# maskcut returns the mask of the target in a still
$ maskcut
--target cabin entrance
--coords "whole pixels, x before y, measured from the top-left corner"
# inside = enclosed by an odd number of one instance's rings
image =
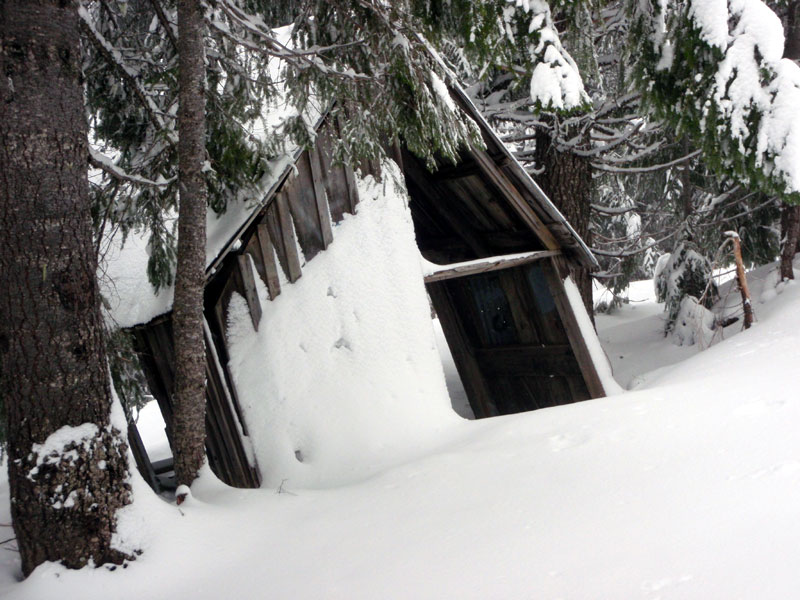
[[[521,412],[588,399],[590,395],[561,320],[557,304],[550,290],[551,268],[545,261],[486,273],[482,273],[430,283],[427,286],[463,384],[476,418]]]

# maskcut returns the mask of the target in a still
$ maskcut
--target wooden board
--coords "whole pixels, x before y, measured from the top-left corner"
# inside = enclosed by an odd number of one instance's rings
[[[552,262],[543,264],[543,270],[552,292],[554,301],[579,365],[587,388],[591,398],[605,397],[606,392],[603,386],[572,308],[565,291],[563,281],[557,273],[556,267]]]
[[[340,222],[345,214],[352,213],[350,194],[343,164],[334,163],[332,155],[334,144],[332,137],[332,129],[327,122],[319,131],[317,137],[316,151],[320,160],[320,164],[326,195],[328,200],[331,217],[334,223]]]
[[[315,206],[322,236],[323,245],[325,249],[333,242],[333,236],[330,209],[324,182],[324,174],[322,168],[317,145],[307,152],[315,198]]]
[[[237,260],[239,269],[239,274],[242,280],[244,291],[244,296],[247,303],[249,312],[254,329],[257,331],[259,326],[262,314],[262,309],[256,288],[252,265],[250,256],[245,253],[237,256]]]
[[[258,244],[261,257],[260,263],[264,271],[263,279],[267,287],[271,300],[280,295],[280,283],[274,249],[269,230],[266,223],[259,223],[254,237]]]
[[[583,378],[583,371],[567,333],[539,263],[518,265],[504,270],[444,280],[428,284],[429,290],[471,405],[477,417],[487,416],[486,406],[492,407],[493,414],[508,414],[587,399],[590,395]]]
[[[441,323],[463,385],[467,394],[475,416],[479,418],[499,415],[492,399],[492,395],[480,369],[473,353],[472,346],[462,326],[462,321],[448,292],[447,282],[437,282],[426,285]]]
[[[471,154],[479,165],[482,171],[512,205],[523,220],[539,238],[547,250],[555,250],[560,248],[559,244],[520,192],[509,180],[505,174],[494,162],[485,151],[473,147]]]
[[[293,219],[296,234],[306,260],[310,260],[326,247],[321,225],[312,171],[309,161],[309,152],[303,152],[296,163],[296,176],[289,181],[284,187],[284,191]]]

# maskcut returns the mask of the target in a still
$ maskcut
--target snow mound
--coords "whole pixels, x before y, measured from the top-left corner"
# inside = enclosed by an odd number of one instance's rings
[[[397,188],[400,174],[387,162],[383,184],[369,177],[359,181],[359,215],[349,216],[335,229],[334,243],[305,267],[302,277],[270,302],[262,281],[256,280],[264,313],[258,331],[254,330],[244,298],[234,296],[228,311],[230,366],[265,486],[278,488],[285,479],[290,487],[325,487],[358,480],[374,472],[389,460],[398,461],[436,439],[442,429],[460,420],[452,411],[438,354],[406,194]]]

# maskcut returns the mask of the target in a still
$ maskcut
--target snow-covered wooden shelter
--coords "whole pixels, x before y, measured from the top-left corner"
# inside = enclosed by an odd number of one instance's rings
[[[568,274],[570,267],[595,268],[595,258],[569,224],[512,156],[461,89],[450,89],[452,101],[478,125],[486,148],[464,148],[456,166],[442,160],[434,173],[403,147],[395,147],[394,158],[405,180],[425,285],[441,324],[475,416],[479,418],[530,410],[606,395],[586,333],[588,319]],[[336,241],[337,223],[359,212],[358,176],[348,165],[334,164],[331,151],[339,128],[328,115],[318,119],[316,143],[310,150],[298,150],[278,162],[261,200],[232,207],[209,230],[205,308],[207,396],[207,451],[211,467],[220,479],[236,487],[258,487],[263,477],[251,450],[236,379],[230,367],[229,310],[236,293],[245,299],[253,330],[263,327],[264,301],[271,302],[302,278],[305,270]],[[131,330],[152,395],[157,399],[171,440],[174,369],[169,293],[144,308],[128,301],[127,314],[116,316],[121,325]],[[153,469],[134,432],[132,444],[141,471],[155,484]],[[362,172],[377,174],[378,165],[363,165]],[[369,332],[380,339],[380,329]]]

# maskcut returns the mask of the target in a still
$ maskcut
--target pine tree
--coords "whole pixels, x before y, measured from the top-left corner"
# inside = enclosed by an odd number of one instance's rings
[[[784,57],[783,32],[779,18],[760,0],[707,5],[697,0],[685,0],[666,5],[656,4],[646,11],[641,4],[632,2],[633,28],[632,56],[636,56],[635,71],[638,85],[652,110],[699,144],[709,167],[767,195],[778,197],[789,206],[800,203],[800,166],[796,158],[800,149],[800,130],[793,112],[800,99],[800,67]],[[790,261],[796,244],[785,234],[782,271],[785,277],[792,277]],[[786,231],[797,231],[796,225]]]
[[[125,440],[111,419],[112,400],[100,312],[87,176],[87,130],[79,63],[78,2],[8,0],[0,13],[0,168],[0,348],[0,395],[4,400],[8,434],[8,464],[13,524],[25,576],[44,561],[59,561],[71,568],[120,562],[125,558],[112,544],[117,511],[131,501]]]
[[[179,97],[178,125],[179,201],[177,260],[173,317],[173,331],[175,355],[174,428],[175,472],[178,485],[191,485],[203,464],[205,455],[205,351],[203,321],[206,245],[206,182],[204,178],[206,125],[205,121],[204,22],[200,0],[178,0],[178,75]]]

